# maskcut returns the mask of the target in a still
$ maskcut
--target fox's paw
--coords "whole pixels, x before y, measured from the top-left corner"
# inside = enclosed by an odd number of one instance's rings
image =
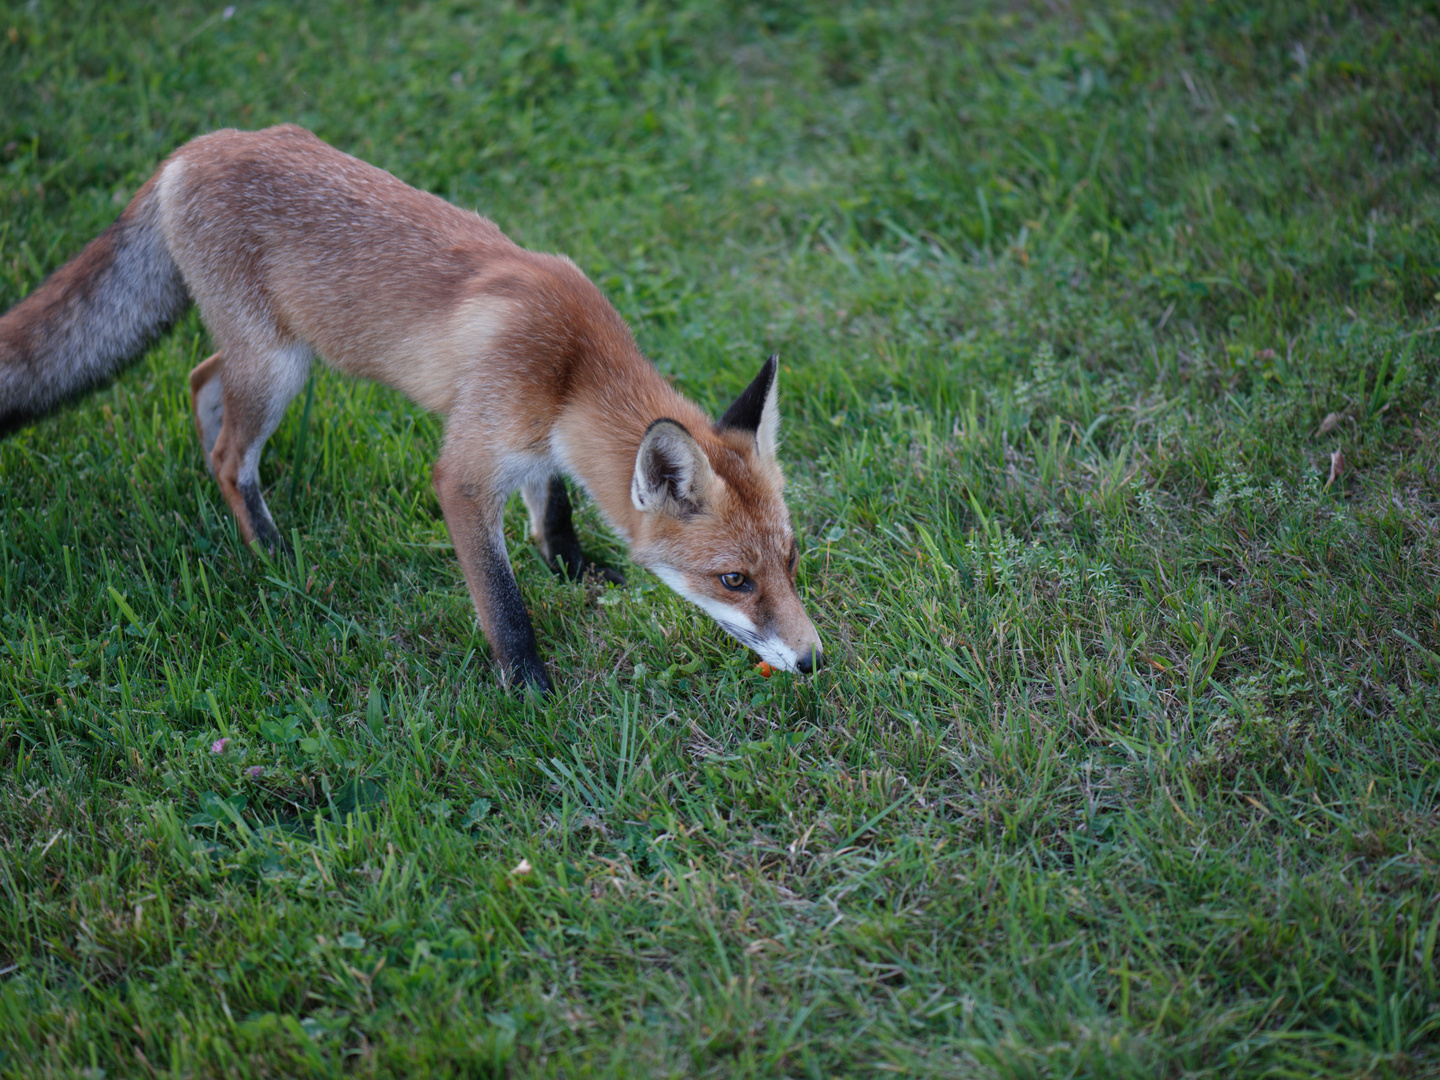
[[[598,585],[611,584],[622,587],[626,584],[626,578],[624,574],[615,568],[589,563],[584,567],[583,580],[587,585],[592,584]]]
[[[562,550],[550,552],[543,543],[540,547],[542,556],[555,574],[562,577],[587,584],[600,584],[611,583],[622,586],[626,583],[625,575],[617,569],[599,564],[587,558],[577,544],[566,545]]]
[[[249,545],[251,550],[261,554],[272,561],[293,560],[294,552],[289,542],[279,535],[278,532],[268,533],[257,530],[256,539]]]
[[[543,662],[537,657],[526,657],[502,667],[502,681],[507,688],[518,688],[542,697],[549,696],[554,692]]]

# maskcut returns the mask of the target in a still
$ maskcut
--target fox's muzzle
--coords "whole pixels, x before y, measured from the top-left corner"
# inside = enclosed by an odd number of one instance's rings
[[[818,643],[800,654],[796,662],[796,669],[803,674],[810,674],[824,665],[823,653]]]

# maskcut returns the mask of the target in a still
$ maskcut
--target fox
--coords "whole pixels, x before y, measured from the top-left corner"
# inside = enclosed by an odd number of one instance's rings
[[[588,571],[619,582],[624,576],[587,558],[574,529],[569,482],[580,486],[641,565],[774,668],[808,674],[823,664],[822,643],[796,589],[798,549],[778,456],[777,355],[773,355],[716,422],[674,389],[640,350],[625,320],[570,258],[522,249],[488,219],[414,187],[291,124],[256,131],[218,130],[188,141],[168,156],[108,228],[0,318],[0,437],[32,423],[113,377],[195,304],[216,349],[188,375],[193,421],[207,462],[245,543],[279,555],[287,549],[262,493],[261,453],[318,357],[340,373],[382,383],[443,418],[443,440],[431,479],[473,606],[503,684],[553,692],[508,555],[502,525],[504,506],[518,489],[528,512],[530,537],[551,570],[576,579]]]

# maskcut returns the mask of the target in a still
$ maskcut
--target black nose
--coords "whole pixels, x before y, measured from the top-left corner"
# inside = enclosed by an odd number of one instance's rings
[[[808,674],[824,665],[823,655],[817,647],[813,647],[797,659],[797,670],[803,674]]]

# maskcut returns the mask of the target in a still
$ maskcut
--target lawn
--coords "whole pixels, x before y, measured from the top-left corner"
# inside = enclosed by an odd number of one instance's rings
[[[0,1077],[444,1076],[1409,1077],[1440,1074],[1440,16],[1434,2],[738,2],[604,0],[197,6],[16,1],[0,10],[0,308],[10,307],[109,223],[167,152],[203,131],[289,121],[496,222],[525,246],[570,254],[628,318],[643,349],[681,389],[717,412],[778,351],[784,466],[801,549],[800,588],[833,662],[815,677],[761,676],[752,656],[626,557],[588,504],[576,513],[586,544],[630,571],[624,589],[561,582],[527,543],[518,498],[507,521],[513,561],[558,692],[544,701],[499,687],[429,482],[442,426],[395,394],[318,369],[266,451],[261,478],[295,558],[270,562],[243,547],[200,455],[183,377],[211,348],[194,312],[112,385],[0,443]]]

